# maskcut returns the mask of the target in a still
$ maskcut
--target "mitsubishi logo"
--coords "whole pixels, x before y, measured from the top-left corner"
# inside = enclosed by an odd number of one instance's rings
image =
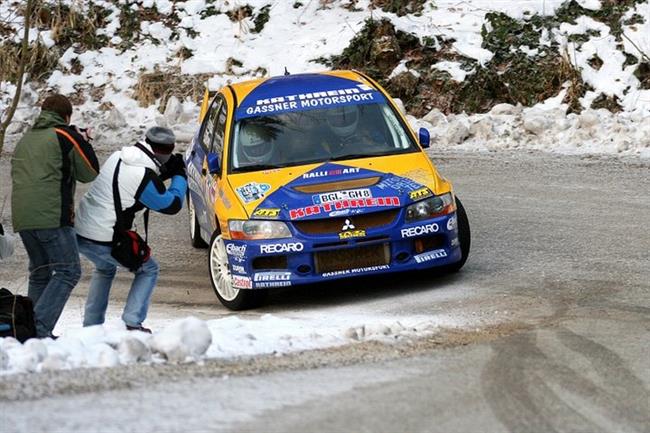
[[[342,231],[350,230],[355,229],[355,227],[349,219],[346,219],[344,224],[342,228]]]

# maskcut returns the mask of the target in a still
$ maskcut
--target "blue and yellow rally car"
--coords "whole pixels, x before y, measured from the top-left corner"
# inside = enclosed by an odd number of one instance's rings
[[[209,272],[216,295],[225,306],[236,311],[259,305],[268,289],[366,275],[440,267],[454,272],[462,267],[469,253],[470,229],[466,214],[450,183],[439,175],[423,149],[429,146],[429,132],[421,128],[417,138],[388,94],[374,80],[357,71],[333,71],[314,74],[288,75],[227,85],[213,96],[206,92],[201,111],[201,126],[186,154],[189,186],[190,234],[194,247],[209,247]]]

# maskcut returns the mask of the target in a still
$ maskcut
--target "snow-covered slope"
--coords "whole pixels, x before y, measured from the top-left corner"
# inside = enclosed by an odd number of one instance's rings
[[[455,53],[472,62],[471,66],[446,59],[430,67],[449,72],[451,79],[461,81],[491,60],[494,54],[484,47],[482,33],[488,12],[497,11],[517,19],[553,15],[567,2],[560,0],[476,0],[461,2],[454,0],[424,1],[421,12],[402,15],[384,11],[367,0],[272,1],[268,0],[131,0],[127,1],[45,0],[52,10],[59,3],[93,19],[97,41],[93,47],[81,37],[65,47],[64,29],[41,22],[29,36],[52,50],[64,48],[53,72],[41,83],[30,83],[10,131],[10,142],[30,123],[37,111],[32,106],[45,90],[55,90],[72,96],[82,104],[75,122],[95,126],[99,145],[112,148],[134,139],[150,124],[164,124],[174,127],[181,140],[188,141],[196,126],[197,105],[196,94],[181,100],[166,97],[146,107],[139,106],[137,92],[141,74],[157,71],[185,77],[198,76],[215,89],[229,82],[261,76],[282,74],[285,67],[293,73],[323,70],[325,66],[313,60],[340,54],[369,19],[387,19],[399,30],[416,35],[421,41],[450,40]],[[620,21],[623,37],[617,38],[605,23],[583,16],[542,33],[536,46],[520,46],[520,50],[535,59],[544,45],[561,44],[589,88],[580,101],[586,108],[601,94],[617,98],[624,113],[615,115],[603,111],[567,116],[562,94],[532,108],[499,108],[490,114],[441,116],[434,111],[418,124],[434,128],[438,146],[472,150],[511,148],[530,148],[560,152],[586,152],[648,155],[646,119],[650,114],[650,89],[644,89],[634,74],[637,68],[630,61],[645,62],[650,51],[650,1],[629,1],[630,6]],[[0,33],[0,41],[18,40],[22,19],[15,11],[22,2],[12,0],[0,2],[0,20],[8,18],[14,34]],[[6,82],[0,84],[0,110],[4,110],[14,86]],[[578,4],[587,11],[598,11],[604,6],[600,0],[579,0]],[[592,60],[596,54],[603,64],[595,67]],[[409,71],[405,61],[399,65],[399,71]]]

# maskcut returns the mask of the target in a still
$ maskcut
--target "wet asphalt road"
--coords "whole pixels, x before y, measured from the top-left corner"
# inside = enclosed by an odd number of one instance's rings
[[[85,372],[82,380],[74,375],[0,378],[0,398],[16,400],[2,402],[2,416],[9,431],[318,431],[513,431],[650,432],[650,260],[650,163],[632,159],[622,160],[501,153],[493,155],[447,154],[433,158],[441,172],[452,180],[468,212],[472,227],[473,245],[470,259],[461,274],[437,279],[427,274],[378,279],[361,279],[303,289],[295,288],[275,293],[264,310],[246,313],[250,317],[270,312],[281,316],[304,310],[322,314],[342,308],[385,314],[455,314],[472,325],[459,334],[444,335],[434,344],[402,348],[394,354],[390,349],[356,348],[313,355],[298,355],[285,365],[273,359],[234,366],[211,362],[195,367],[138,368],[130,372]],[[153,218],[154,248],[164,271],[153,301],[193,308],[201,318],[231,314],[215,303],[206,275],[205,252],[191,250],[187,245],[186,215]],[[21,252],[0,268],[0,280],[21,288]],[[0,198],[8,192],[6,157],[2,157]],[[46,389],[32,396],[27,392],[8,392],[20,388]],[[113,295],[123,299],[126,288],[123,282]]]

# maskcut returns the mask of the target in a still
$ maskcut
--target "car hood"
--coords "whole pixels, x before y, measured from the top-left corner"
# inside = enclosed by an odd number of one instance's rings
[[[408,154],[359,159],[334,163],[330,162],[256,172],[230,175],[229,182],[235,194],[250,217],[260,219],[275,219],[287,221],[305,220],[368,213],[398,208],[439,192],[440,183],[447,184],[439,179],[426,155],[420,151]]]

